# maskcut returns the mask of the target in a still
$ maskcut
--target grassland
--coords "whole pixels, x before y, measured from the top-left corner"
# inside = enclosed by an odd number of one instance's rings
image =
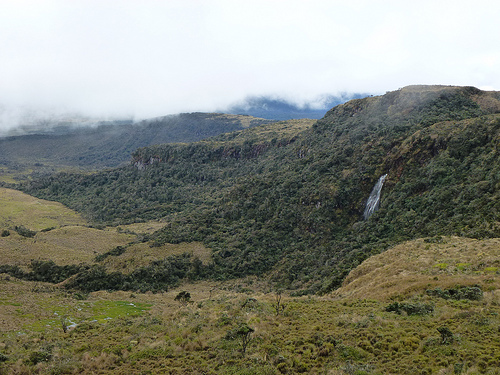
[[[131,272],[135,268],[148,265],[155,260],[159,260],[171,255],[189,253],[197,257],[206,264],[210,261],[210,251],[199,243],[166,244],[152,249],[147,243],[140,242],[139,238],[158,229],[165,224],[160,222],[141,223],[115,228],[96,229],[88,226],[87,222],[78,214],[59,203],[38,199],[12,189],[0,188],[0,231],[8,231],[9,235],[0,237],[0,254],[1,264],[27,266],[31,260],[53,261],[58,265],[81,264],[94,264],[96,256],[106,253],[120,246],[126,249],[122,255],[108,257],[102,262],[109,271]],[[15,231],[16,226],[22,226],[36,233],[31,237],[22,236]]]
[[[496,238],[480,240],[455,237],[434,237],[425,239],[419,239],[398,245],[385,252],[368,259],[350,273],[345,280],[342,288],[335,290],[333,296],[363,299],[364,298],[390,299],[407,297],[417,293],[423,293],[427,289],[439,287],[448,288],[457,285],[469,286],[478,284],[489,290],[500,290],[500,239]]]
[[[0,374],[296,374],[498,374],[500,366],[500,304],[499,239],[478,240],[455,237],[432,237],[403,243],[368,259],[350,273],[341,288],[326,296],[291,297],[283,294],[278,307],[278,295],[265,280],[254,277],[226,282],[207,281],[183,284],[179,287],[162,293],[114,292],[99,291],[87,294],[66,289],[63,285],[20,280],[5,274],[0,275]],[[0,256],[3,263],[25,265],[32,259],[52,259],[58,264],[95,263],[97,256],[120,246],[126,250],[101,261],[109,271],[128,272],[167,256],[188,252],[200,258],[205,264],[210,262],[210,251],[198,242],[152,247],[138,239],[165,224],[160,222],[143,223],[115,228],[98,229],[89,227],[77,214],[61,205],[35,199],[15,191],[2,189],[2,196],[2,228],[11,228],[14,223],[37,231],[33,238],[25,238],[12,229],[9,236],[0,238]],[[482,293],[475,298],[441,298],[444,290],[468,286]],[[250,327],[249,342],[244,353],[241,327]],[[191,297],[184,301],[175,300],[181,291],[187,291]],[[57,226],[50,230],[42,231],[47,225]]]
[[[33,230],[40,230],[52,227],[59,227],[65,225],[81,225],[85,224],[85,220],[78,214],[59,203],[35,198],[31,196],[12,189],[0,188],[0,227],[9,227],[17,225],[23,225]]]
[[[343,288],[327,296],[292,297],[283,295],[280,302],[284,309],[277,309],[278,296],[263,279],[250,278],[228,282],[208,282],[188,283],[164,293],[99,292],[83,295],[49,284],[23,281],[4,275],[0,276],[0,353],[4,360],[0,365],[0,374],[280,374],[310,373],[315,374],[498,374],[500,366],[500,276],[495,266],[498,259],[498,242],[494,240],[473,240],[450,237],[417,240],[402,244],[367,260],[350,273]],[[428,289],[445,288],[474,284],[484,291],[480,299],[445,299],[426,293]],[[388,312],[388,306],[396,302],[416,306],[432,306],[431,310],[421,314]],[[252,328],[251,340],[244,354],[238,328],[245,324]],[[190,293],[190,301],[178,302],[175,298],[182,290]],[[438,328],[451,334],[445,342]]]

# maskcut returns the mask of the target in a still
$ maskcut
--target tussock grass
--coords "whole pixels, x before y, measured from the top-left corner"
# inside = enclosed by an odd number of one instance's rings
[[[8,275],[0,275],[0,358],[0,374],[142,374],[188,373],[193,374],[291,374],[300,373],[323,374],[432,374],[437,373],[494,374],[500,366],[498,332],[500,325],[499,263],[500,239],[477,240],[454,237],[437,237],[406,242],[367,260],[350,273],[341,289],[325,297],[312,296],[293,298],[283,295],[285,309],[278,315],[275,311],[276,295],[265,281],[256,277],[226,282],[209,281],[189,283],[163,293],[115,292],[73,293],[60,286],[18,280]],[[45,256],[59,264],[93,262],[95,255],[125,245],[126,251],[118,256],[108,256],[103,262],[109,270],[128,271],[166,256],[189,252],[206,262],[210,262],[210,251],[197,242],[153,247],[136,241],[133,232],[155,227],[156,223],[140,227],[99,230],[82,226],[62,226],[27,239],[13,231],[9,236],[0,238],[0,257],[24,265],[31,259]],[[425,290],[478,284],[485,293],[481,300],[447,300],[426,294]],[[394,299],[413,305],[430,304],[434,311],[421,315],[411,315],[386,311],[389,301]],[[254,329],[251,341],[243,354],[241,341],[235,333],[243,323]],[[443,344],[438,328],[447,328],[453,335],[452,342]],[[182,290],[191,293],[191,303],[180,303],[174,299]]]
[[[4,188],[0,188],[0,227],[10,228],[16,225],[23,225],[33,230],[40,230],[52,227],[59,227],[65,225],[83,225],[87,223],[80,215],[59,203],[35,198],[16,190]]]
[[[436,298],[430,300],[437,306],[433,314],[424,316],[405,316],[385,311],[386,302],[366,299],[333,299],[325,297],[283,297],[287,306],[283,314],[275,315],[273,306],[276,294],[267,292],[263,286],[249,279],[229,282],[205,282],[187,284],[164,293],[94,292],[84,300],[76,300],[71,294],[49,285],[11,279],[0,278],[0,352],[9,358],[0,367],[2,373],[157,374],[227,374],[279,374],[283,373],[340,374],[415,374],[454,373],[454,368],[461,368],[462,373],[491,373],[498,366],[500,345],[496,337],[499,324],[500,301],[498,295],[487,301],[448,301]],[[244,356],[240,339],[230,336],[243,323],[256,330]],[[440,335],[436,328],[446,326],[455,336],[452,344],[439,344]],[[77,325],[64,334],[58,319],[63,314]],[[175,296],[182,290],[190,291],[192,303],[184,304],[175,301]],[[50,358],[35,364],[28,362],[30,358]],[[34,292],[34,285],[47,287],[44,291]],[[415,294],[412,298],[424,298]]]
[[[351,272],[345,280],[342,287],[331,294],[336,297],[363,298],[374,298],[385,300],[399,296],[407,296],[438,287],[444,289],[460,285],[466,286],[478,284],[482,286],[484,290],[494,291],[500,289],[500,276],[496,270],[500,265],[500,239],[488,239],[480,240],[457,237],[440,237],[428,239],[419,239],[398,245],[381,254],[371,257]]]

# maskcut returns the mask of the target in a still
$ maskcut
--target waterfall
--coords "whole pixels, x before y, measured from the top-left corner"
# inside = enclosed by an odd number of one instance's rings
[[[379,206],[381,190],[383,186],[385,180],[388,174],[384,174],[384,175],[380,177],[378,181],[375,185],[367,201],[366,206],[364,213],[364,219],[367,220],[374,212],[378,210]]]

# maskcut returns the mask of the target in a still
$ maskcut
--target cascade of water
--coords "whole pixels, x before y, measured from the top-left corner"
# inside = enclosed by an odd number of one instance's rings
[[[366,206],[364,213],[364,219],[366,220],[377,210],[379,206],[381,190],[385,181],[387,174],[384,174],[384,175],[380,177],[378,181],[374,187],[367,201]]]

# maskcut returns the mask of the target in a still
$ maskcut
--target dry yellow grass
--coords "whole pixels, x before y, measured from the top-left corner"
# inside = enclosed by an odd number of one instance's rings
[[[59,203],[35,198],[16,190],[3,188],[0,188],[0,227],[12,228],[16,225],[23,225],[28,228],[34,230],[40,230],[46,228],[57,227],[64,225],[84,225],[86,222],[79,214]]]
[[[423,238],[398,245],[381,254],[371,257],[349,273],[341,288],[332,293],[332,297],[367,298],[384,300],[399,296],[407,296],[423,292],[427,289],[439,287],[443,288],[452,287],[456,285],[470,285],[479,284],[486,290],[492,291],[500,288],[500,239],[491,239],[479,240],[456,237],[443,237],[441,243],[427,243]]]
[[[124,246],[135,238],[133,235],[108,231],[104,231],[86,227],[78,226],[68,226],[45,232],[39,232],[32,238],[24,238],[12,230],[10,236],[4,237],[0,237],[0,256],[3,264],[22,265],[29,264],[32,259],[39,260],[52,260],[59,265],[86,263],[92,262],[96,255],[109,251],[117,246]]]
[[[10,236],[0,237],[0,254],[1,264],[26,266],[33,260],[51,260],[60,265],[87,263],[93,263],[97,255],[107,252],[119,246],[127,247],[126,252],[119,256],[110,256],[106,258],[104,263],[110,271],[130,272],[135,268],[148,265],[153,261],[162,259],[171,255],[177,255],[187,252],[199,258],[206,264],[210,262],[211,251],[200,243],[178,244],[174,245],[170,244],[152,248],[147,243],[133,243],[136,239],[135,233],[151,233],[163,227],[164,223],[158,221],[134,224],[116,228],[108,228],[101,230],[85,226],[85,221],[77,213],[58,203],[39,199],[15,190],[0,188],[0,230],[10,229]],[[38,231],[34,237],[30,238],[23,237],[13,230],[16,225],[21,225],[33,230]],[[55,228],[48,231],[40,231],[48,228]]]
[[[156,260],[160,260],[172,255],[179,255],[184,253],[188,253],[200,259],[205,265],[211,262],[211,250],[207,248],[201,243],[197,242],[192,243],[168,244],[158,247],[151,247],[146,243],[139,243],[133,244],[127,247],[125,252],[118,256],[110,256],[105,259],[104,263],[109,271],[118,271],[124,273],[129,273],[139,267],[146,266]]]

